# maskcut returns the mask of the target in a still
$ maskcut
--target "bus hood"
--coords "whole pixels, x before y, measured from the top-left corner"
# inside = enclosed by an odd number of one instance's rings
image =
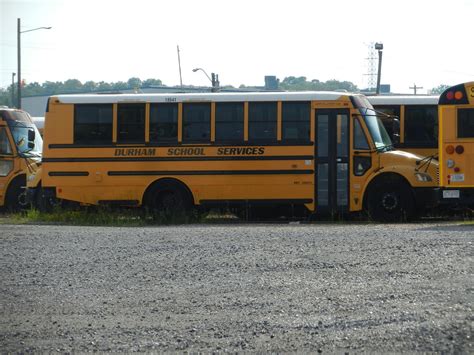
[[[403,151],[396,150],[385,152],[380,154],[380,166],[381,172],[393,172],[402,174],[408,179],[412,186],[424,186],[431,185],[436,186],[438,185],[439,163],[435,156],[426,156],[426,157]]]

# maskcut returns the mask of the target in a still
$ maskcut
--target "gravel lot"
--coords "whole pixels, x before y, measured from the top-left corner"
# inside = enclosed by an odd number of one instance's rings
[[[372,351],[473,353],[474,296],[473,257],[474,226],[453,223],[392,225],[320,224],[306,225],[202,225],[137,228],[0,225],[0,348],[1,352],[58,351],[169,351],[350,352]]]

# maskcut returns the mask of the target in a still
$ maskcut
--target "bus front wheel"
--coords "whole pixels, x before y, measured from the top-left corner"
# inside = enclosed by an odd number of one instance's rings
[[[415,216],[415,203],[410,186],[399,178],[381,179],[371,187],[368,194],[368,212],[371,219],[381,222],[396,222],[411,221]]]
[[[24,175],[20,175],[13,180],[10,184],[5,195],[5,207],[8,212],[17,212],[28,208],[28,204],[26,201],[26,195],[25,191],[26,179]]]

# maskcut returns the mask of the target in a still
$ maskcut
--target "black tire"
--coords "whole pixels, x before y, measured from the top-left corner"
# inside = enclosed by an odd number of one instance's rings
[[[146,208],[152,213],[153,217],[164,219],[170,221],[180,221],[190,214],[193,204],[189,194],[184,188],[176,184],[169,184],[163,183],[162,185],[158,184],[149,191],[144,202]]]
[[[37,209],[41,212],[47,213],[51,213],[55,208],[61,207],[61,200],[56,197],[54,191],[51,189],[44,189],[39,187],[36,194],[35,205]]]
[[[399,178],[392,178],[381,179],[372,185],[368,193],[368,212],[371,219],[380,222],[401,222],[413,220],[415,217],[415,202],[411,188],[407,183]]]
[[[6,211],[11,212],[16,212],[28,209],[28,205],[26,201],[26,191],[25,187],[26,183],[26,179],[23,175],[14,179],[8,188],[5,197],[5,207]]]

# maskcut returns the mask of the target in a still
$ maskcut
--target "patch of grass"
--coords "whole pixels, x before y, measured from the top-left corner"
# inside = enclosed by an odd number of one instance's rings
[[[20,213],[16,213],[6,217],[3,223],[26,224],[57,224],[95,226],[126,226],[167,225],[195,223],[202,222],[203,217],[196,213],[173,215],[156,214],[154,215],[145,211],[137,209],[111,209],[98,207],[94,208],[71,210],[57,208],[50,212],[41,212],[35,209],[31,209]]]

